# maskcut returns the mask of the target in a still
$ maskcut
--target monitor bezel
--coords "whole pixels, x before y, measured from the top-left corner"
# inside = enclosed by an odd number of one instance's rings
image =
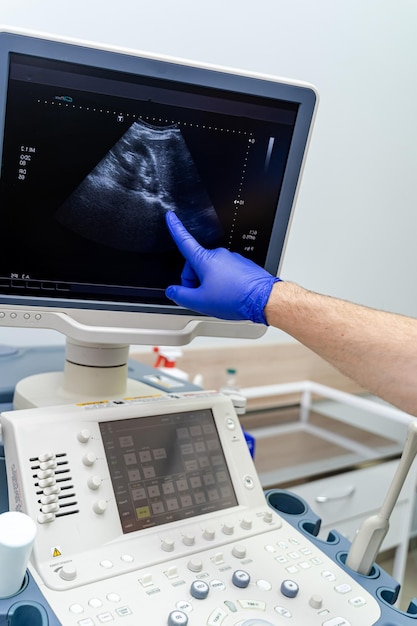
[[[3,135],[9,67],[9,53],[15,53],[61,60],[94,67],[163,78],[169,73],[169,79],[186,83],[293,102],[299,104],[299,109],[265,263],[265,269],[275,276],[279,273],[287,241],[297,194],[318,102],[317,90],[310,84],[271,76],[162,56],[149,55],[139,51],[99,45],[91,42],[64,38],[55,38],[48,34],[5,28],[0,26],[0,155],[2,155]],[[186,344],[198,335],[242,337],[260,337],[265,331],[265,326],[243,322],[220,322],[174,305],[153,305],[138,303],[128,303],[38,298],[0,294],[0,325],[52,328],[75,340],[111,343],[115,341],[134,343],[155,344],[159,336],[165,344]]]

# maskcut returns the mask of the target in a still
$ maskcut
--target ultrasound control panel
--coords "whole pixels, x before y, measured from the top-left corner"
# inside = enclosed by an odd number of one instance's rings
[[[230,399],[221,394],[201,391],[178,394],[159,394],[126,400],[6,412],[1,415],[9,488],[10,508],[28,513],[36,522],[38,530],[29,571],[62,626],[99,626],[106,623],[123,626],[146,624],[154,626],[338,626],[370,626],[381,622],[380,602],[356,578],[278,511],[268,505]]]

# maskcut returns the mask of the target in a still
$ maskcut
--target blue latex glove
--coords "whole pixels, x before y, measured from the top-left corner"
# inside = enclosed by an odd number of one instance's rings
[[[203,314],[228,320],[247,320],[268,325],[263,312],[273,285],[279,280],[245,257],[222,248],[209,250],[201,246],[185,228],[174,212],[170,211],[166,215],[167,226],[175,242],[186,261],[181,277],[182,285],[169,286],[166,291],[166,296],[181,306]]]

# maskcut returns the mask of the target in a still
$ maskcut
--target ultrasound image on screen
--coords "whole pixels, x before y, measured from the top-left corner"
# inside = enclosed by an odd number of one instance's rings
[[[165,236],[164,216],[167,211],[174,211],[187,222],[190,215],[195,223],[194,233],[198,239],[207,238],[220,241],[222,230],[219,220],[180,130],[177,126],[153,126],[143,121],[136,121],[131,126],[56,212],[55,216],[58,221],[81,236],[111,248],[140,253],[149,253],[158,249]]]
[[[114,72],[15,54],[12,59],[7,99],[0,184],[0,232],[7,233],[9,253],[0,259],[0,278],[2,294],[87,301],[174,306],[164,295],[167,285],[179,282],[184,262],[165,225],[166,210],[174,210],[203,247],[225,246],[264,266],[298,108],[285,102],[280,106],[244,101],[229,93],[174,83],[166,79],[119,76]]]
[[[99,423],[100,429],[123,532],[128,533],[229,508],[238,504],[211,410],[204,409],[176,414],[170,414]]]

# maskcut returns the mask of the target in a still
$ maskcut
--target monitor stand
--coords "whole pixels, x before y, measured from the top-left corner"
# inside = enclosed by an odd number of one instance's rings
[[[139,381],[128,378],[128,367],[129,345],[119,344],[108,344],[77,342],[67,338],[66,345],[64,370],[60,372],[53,372],[37,374],[23,379],[17,383],[14,394],[13,405],[15,410],[39,407],[85,402],[96,402],[131,397],[155,394],[155,388]]]

